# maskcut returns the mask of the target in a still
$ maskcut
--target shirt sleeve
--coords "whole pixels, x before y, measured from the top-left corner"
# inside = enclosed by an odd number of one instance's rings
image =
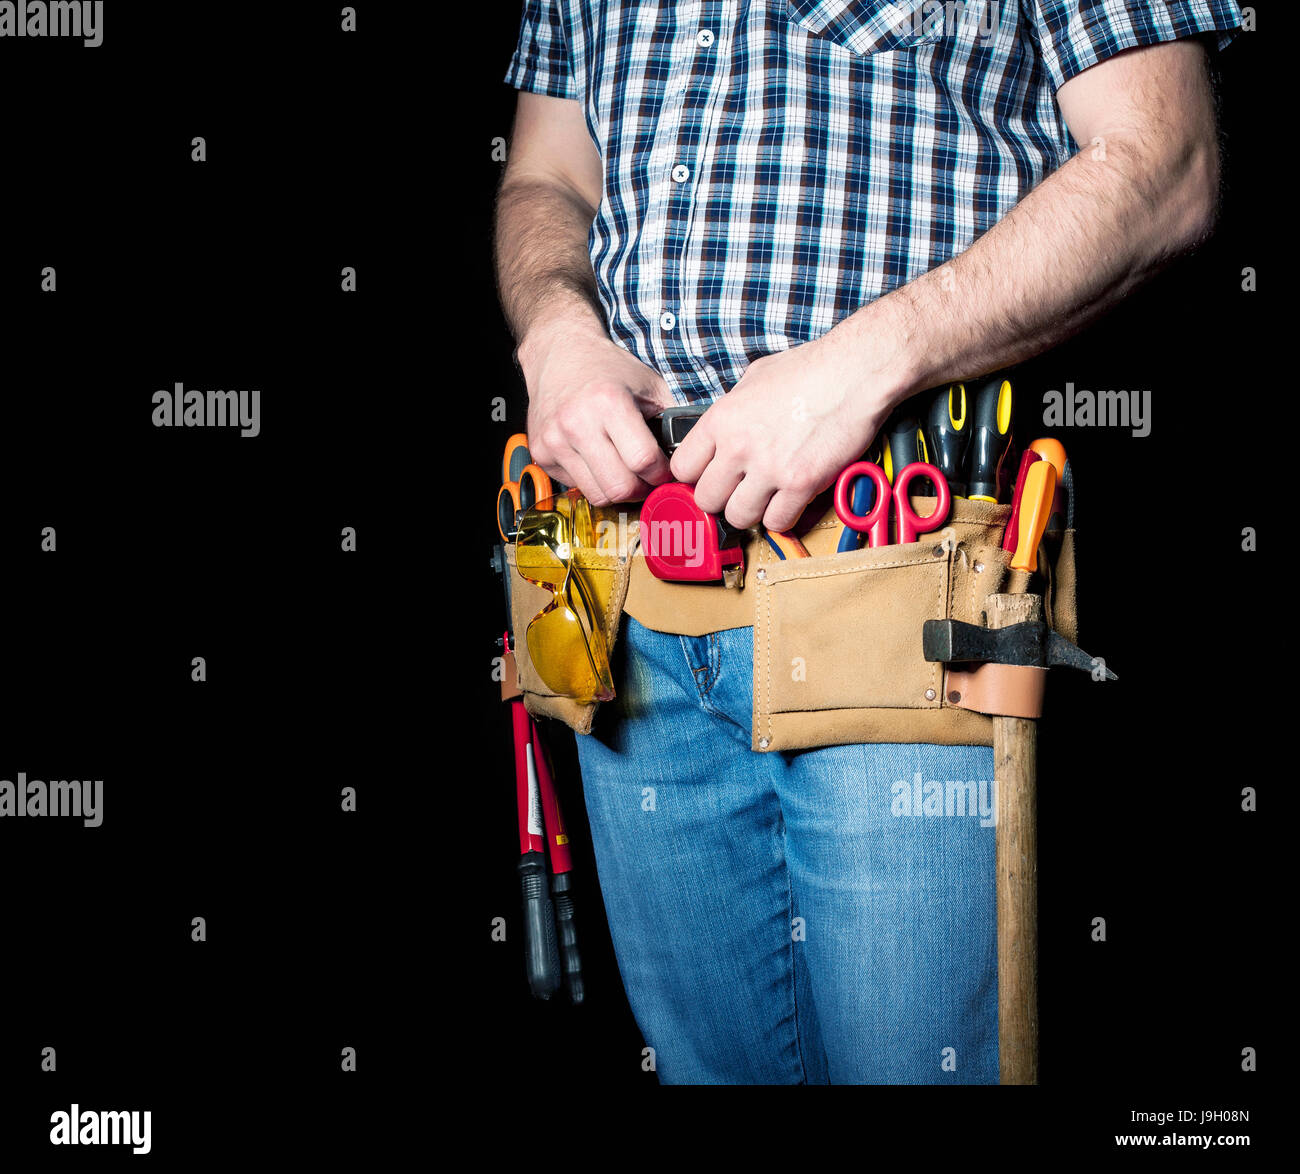
[[[518,43],[505,82],[518,89],[563,98],[578,98],[559,0],[525,0]]]
[[[1040,47],[1043,62],[1056,90],[1082,71],[1126,49],[1207,33],[1216,34],[1216,45],[1221,50],[1239,33],[1243,15],[1236,0],[1022,0],[1022,10]]]

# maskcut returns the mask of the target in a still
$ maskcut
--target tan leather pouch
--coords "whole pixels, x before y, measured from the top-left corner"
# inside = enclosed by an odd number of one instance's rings
[[[1045,594],[1045,616],[1052,628],[1073,644],[1078,641],[1076,547],[1076,530],[1066,529],[1058,542],[1049,539],[1047,543],[1047,558],[1040,561],[1050,579]]]
[[[992,720],[984,714],[949,705],[944,692],[944,665],[924,661],[921,634],[925,620],[951,618],[981,624],[986,597],[1002,590],[1010,557],[1000,549],[1001,534],[1011,507],[955,498],[948,525],[915,543],[835,553],[842,527],[831,513],[804,540],[812,558],[784,561],[760,552],[758,564],[747,573],[746,589],[754,592],[754,696],[752,746],[759,751],[788,751],[834,744],[876,742],[931,742],[945,744],[992,744]],[[918,514],[929,513],[933,499],[914,498]]]
[[[510,568],[512,629],[515,635],[514,659],[518,686],[528,711],[535,716],[556,718],[578,733],[590,733],[598,702],[582,702],[555,694],[539,677],[529,655],[526,631],[533,618],[552,602],[552,591],[529,582],[517,573],[514,547],[506,547],[506,558]],[[595,597],[595,604],[602,613],[604,634],[608,651],[613,659],[629,576],[629,562],[612,554],[606,555],[585,551],[579,553],[577,563]]]

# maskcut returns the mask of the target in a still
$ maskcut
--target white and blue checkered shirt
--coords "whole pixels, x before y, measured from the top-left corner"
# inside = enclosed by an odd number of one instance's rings
[[[963,252],[1076,149],[1055,100],[1055,90],[1081,71],[1126,48],[1210,32],[1225,46],[1242,20],[1235,0],[733,0],[526,0],[520,38],[506,81],[517,88],[580,101],[604,166],[604,192],[588,239],[597,286],[612,337],[661,374],[681,402],[714,399],[734,385],[751,360],[819,336],[854,310]]]

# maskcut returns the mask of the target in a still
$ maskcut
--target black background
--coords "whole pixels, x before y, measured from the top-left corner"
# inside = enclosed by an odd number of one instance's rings
[[[525,400],[494,294],[490,257],[494,138],[509,134],[515,94],[501,83],[518,30],[518,6],[507,1],[462,12],[431,5],[361,4],[358,34],[338,32],[338,5],[107,4],[104,46],[0,41],[3,189],[0,199],[0,507],[6,628],[0,777],[104,777],[104,827],[64,820],[0,821],[1,1152],[84,1162],[111,1154],[48,1147],[49,1113],[69,1105],[153,1110],[154,1162],[298,1147],[320,1158],[427,1140],[448,1128],[575,1147],[617,1128],[625,1155],[692,1118],[724,1144],[796,1135],[811,1113],[894,1140],[935,1142],[930,1126],[971,1127],[1108,1154],[1133,1108],[1249,1108],[1257,1148],[1269,1130],[1265,971],[1279,901],[1269,879],[1281,779],[1264,759],[1265,726],[1279,705],[1278,656],[1264,656],[1280,569],[1285,486],[1253,468],[1274,433],[1267,301],[1282,287],[1276,117],[1269,118],[1269,13],[1221,59],[1227,195],[1217,238],[1083,336],[1021,368],[1021,405],[1063,385],[1152,388],[1153,434],[1060,429],[1080,479],[1081,644],[1120,672],[1114,686],[1059,675],[1039,740],[1042,1087],[1033,1090],[829,1090],[812,1098],[771,1090],[664,1090],[640,1067],[642,1042],[623,995],[601,909],[569,734],[551,730],[576,857],[588,1002],[579,1010],[529,999],[520,952],[511,730],[490,675],[502,606],[487,564],[502,443],[524,425]],[[190,388],[261,388],[261,437],[151,427],[151,394],[180,379]],[[1261,1073],[1240,1072],[1242,1047],[1261,1049]],[[1239,811],[1245,784],[1260,789],[1260,814]],[[1240,291],[1246,265],[1260,267],[1262,293]],[[58,268],[58,294],[39,292],[41,266]],[[339,812],[343,785],[358,786],[359,812]],[[339,552],[342,526],[358,527],[358,553]],[[359,292],[339,292],[342,266],[357,266]],[[41,1047],[58,1047],[59,1072],[39,1071]],[[341,1047],[358,1048],[358,1073],[339,1072]],[[1240,551],[1245,525],[1259,527],[1261,552]],[[190,683],[192,656],[207,656],[209,681]],[[44,525],[58,527],[58,553],[40,553]],[[194,915],[207,917],[209,942],[189,940]],[[191,163],[190,139],[202,134],[209,162]],[[1107,918],[1109,942],[1090,942],[1094,916]],[[494,917],[508,918],[508,941],[490,940]]]
[[[339,5],[106,4],[102,47],[57,40],[0,40],[4,243],[0,259],[0,511],[6,627],[0,777],[104,778],[102,827],[64,819],[0,820],[0,1082],[0,1154],[80,1163],[123,1155],[47,1144],[56,1108],[151,1109],[154,1160],[167,1168],[273,1148],[314,1154],[379,1153],[391,1142],[428,1059],[435,894],[433,790],[448,762],[429,742],[435,668],[428,605],[430,367],[413,323],[430,262],[417,186],[420,127],[404,45],[425,31],[405,5],[364,5],[355,36],[341,32]],[[152,427],[152,393],[180,381],[188,388],[261,389],[261,433]],[[39,292],[43,266],[57,268],[58,293]],[[207,683],[191,682],[191,657],[207,658]],[[39,1071],[43,1047],[57,1048],[58,1072]],[[43,526],[57,528],[57,553],[39,550]],[[355,266],[359,292],[341,292],[341,269]],[[342,787],[357,787],[357,813],[341,811]],[[341,551],[342,527],[357,528],[357,553]],[[357,1073],[341,1072],[342,1048],[357,1049]],[[192,917],[206,918],[208,942],[191,941]],[[190,160],[194,136],[206,138],[208,162]]]

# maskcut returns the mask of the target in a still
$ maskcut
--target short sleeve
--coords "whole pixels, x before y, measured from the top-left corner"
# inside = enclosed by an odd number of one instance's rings
[[[560,0],[525,0],[518,43],[505,82],[518,89],[563,98],[578,97],[560,9]]]
[[[1021,8],[1038,43],[1045,67],[1056,90],[1082,71],[1126,49],[1202,34],[1216,34],[1216,44],[1220,50],[1230,43],[1240,29],[1243,14],[1235,0],[1022,0]]]

